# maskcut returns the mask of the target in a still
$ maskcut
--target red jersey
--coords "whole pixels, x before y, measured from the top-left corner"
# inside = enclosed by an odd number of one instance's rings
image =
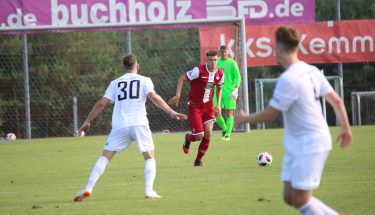
[[[224,80],[224,73],[222,69],[218,69],[217,72],[209,72],[207,66],[208,65],[200,65],[199,67],[195,67],[193,70],[189,71],[185,74],[186,78],[190,81],[189,104],[202,104],[212,102],[213,93],[213,89],[215,85],[219,86],[223,84]]]

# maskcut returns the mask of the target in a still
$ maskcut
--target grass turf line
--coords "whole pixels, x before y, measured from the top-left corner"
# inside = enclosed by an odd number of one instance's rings
[[[279,179],[283,154],[282,137],[282,129],[254,130],[249,133],[233,133],[231,143],[221,142],[219,133],[214,133],[210,147],[203,161],[208,166],[203,168],[192,167],[197,152],[198,142],[192,143],[190,153],[186,156],[182,151],[181,146],[184,134],[163,134],[153,135],[156,147],[157,175],[154,188],[164,197],[162,199],[148,200],[143,199],[143,169],[144,165],[143,158],[134,145],[114,158],[97,184],[91,197],[80,203],[72,202],[74,195],[85,186],[92,167],[100,154],[106,137],[58,138],[23,140],[12,142],[0,142],[0,214],[160,214],[281,214],[297,214],[299,213],[282,202],[282,184]],[[349,149],[341,149],[336,142],[328,160],[320,187],[315,193],[317,197],[338,211],[343,211],[347,214],[374,214],[375,210],[373,189],[375,185],[375,167],[372,162],[375,154],[375,145],[372,140],[375,130],[374,126],[353,127],[354,143]],[[260,168],[255,165],[255,156],[261,151],[268,151],[274,158],[272,167]],[[331,128],[333,140],[339,128]]]

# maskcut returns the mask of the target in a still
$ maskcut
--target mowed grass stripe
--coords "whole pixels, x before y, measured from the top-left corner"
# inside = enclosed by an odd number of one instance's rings
[[[249,133],[233,133],[231,143],[220,142],[220,132],[214,133],[209,150],[203,160],[208,167],[198,168],[192,166],[196,155],[199,143],[193,143],[189,155],[182,154],[181,146],[184,135],[180,133],[176,134],[155,134],[154,139],[156,146],[157,174],[155,188],[164,198],[150,201],[143,198],[143,171],[144,163],[142,157],[134,145],[114,158],[97,184],[92,197],[81,203],[72,202],[74,194],[85,186],[91,170],[102,150],[106,136],[89,136],[82,138],[56,138],[25,140],[0,143],[0,214],[175,214],[299,214],[297,211],[285,205],[282,200],[282,184],[279,179],[283,154],[282,129],[271,129],[269,130],[254,130]],[[315,192],[316,196],[334,208],[347,214],[375,214],[374,196],[375,178],[375,168],[372,162],[375,156],[375,145],[372,140],[375,132],[375,126],[353,127],[354,144],[350,148],[343,150],[336,143],[327,162],[320,188]],[[255,165],[255,156],[261,151],[267,151],[272,154],[274,161],[272,167],[262,168]],[[332,128],[333,140],[339,128]]]

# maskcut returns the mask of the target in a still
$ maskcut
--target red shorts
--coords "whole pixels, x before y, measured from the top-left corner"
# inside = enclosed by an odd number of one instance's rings
[[[211,121],[215,121],[215,113],[214,109],[213,104],[211,101],[210,103],[202,104],[190,104],[189,107],[189,111],[188,115],[189,119],[189,123],[191,130],[192,134],[196,134],[203,133],[204,131],[204,124]]]

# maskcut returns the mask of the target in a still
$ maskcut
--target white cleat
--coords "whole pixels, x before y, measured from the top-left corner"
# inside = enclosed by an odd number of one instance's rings
[[[74,201],[76,202],[80,202],[85,198],[87,198],[91,196],[91,192],[84,190],[80,192],[75,196]]]
[[[151,192],[150,192],[145,195],[145,199],[162,198],[162,196],[158,195],[157,192],[153,191]]]

